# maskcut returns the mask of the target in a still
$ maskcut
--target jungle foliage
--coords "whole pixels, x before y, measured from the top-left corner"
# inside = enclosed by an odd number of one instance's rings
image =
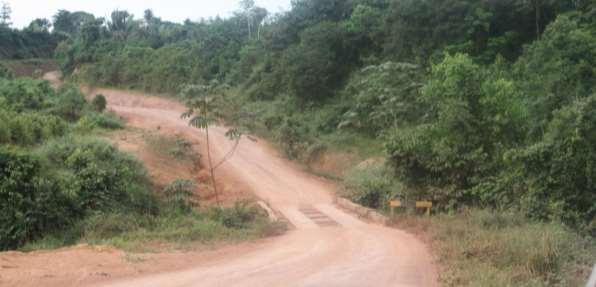
[[[240,114],[252,120],[241,122],[249,128],[273,136],[289,157],[305,160],[328,145],[340,145],[358,139],[384,143],[389,170],[383,170],[383,182],[373,196],[355,194],[354,198],[372,206],[380,205],[378,199],[396,196],[431,199],[444,211],[471,205],[494,208],[517,209],[533,218],[560,221],[579,230],[594,234],[596,226],[595,146],[593,135],[596,128],[594,102],[596,83],[596,2],[588,0],[577,1],[383,0],[294,0],[289,11],[273,16],[254,6],[243,7],[230,17],[175,24],[162,20],[148,10],[141,20],[123,11],[116,11],[107,19],[89,17],[78,29],[74,22],[64,31],[71,36],[56,49],[66,75],[96,84],[122,86],[160,92],[178,93],[184,84],[207,85],[214,80],[236,91],[237,96],[228,96],[229,120]],[[375,186],[364,182],[352,181],[352,186]]]

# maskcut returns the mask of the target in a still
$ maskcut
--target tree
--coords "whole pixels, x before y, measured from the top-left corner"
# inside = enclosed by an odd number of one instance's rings
[[[523,208],[530,216],[545,219],[557,219],[576,227],[581,227],[596,235],[596,144],[596,94],[578,100],[554,112],[553,120],[549,124],[542,139],[531,146],[516,150],[509,155],[509,166],[513,167],[515,173],[520,174],[519,181],[526,185],[527,190],[522,199]]]
[[[51,23],[48,19],[42,18],[37,18],[31,22],[27,29],[34,32],[48,32],[51,27]]]
[[[253,0],[240,0],[240,5],[242,9],[247,22],[248,32],[248,40],[252,39],[252,20],[253,22],[251,10],[253,9],[255,4]]]
[[[467,55],[460,54],[453,56],[448,56],[439,64],[433,66],[429,80],[422,90],[422,103],[427,109],[423,123],[412,128],[397,129],[386,146],[390,159],[390,163],[394,166],[398,176],[409,186],[424,189],[435,201],[448,206],[478,203],[495,203],[497,195],[491,192],[491,178],[503,165],[503,155],[508,149],[518,146],[526,133],[525,128],[527,117],[526,105],[513,82],[477,64]]]
[[[92,101],[91,104],[94,109],[99,112],[103,112],[106,108],[107,104],[107,101],[104,95],[99,94],[95,96]]]
[[[144,16],[143,18],[147,26],[149,23],[151,23],[155,16],[154,15],[153,11],[150,9],[148,9],[144,11]]]
[[[293,95],[299,98],[309,100],[321,100],[332,95],[333,91],[349,72],[350,64],[354,64],[356,56],[350,46],[345,44],[346,32],[342,26],[332,22],[322,22],[303,31],[300,36],[301,40],[300,44],[289,48],[285,53],[284,62],[286,79],[289,89]]]
[[[57,14],[53,18],[54,33],[61,33],[73,37],[78,35],[83,25],[87,22],[95,20],[95,17],[91,14],[84,12],[70,12],[66,10],[59,10]]]
[[[215,175],[215,171],[233,155],[239,143],[242,136],[241,132],[234,128],[227,130],[226,135],[229,139],[234,141],[234,145],[222,159],[218,162],[214,162],[211,150],[210,133],[210,127],[216,123],[221,116],[220,107],[221,109],[221,98],[217,94],[219,92],[216,82],[207,85],[188,85],[184,87],[181,93],[181,97],[186,99],[187,112],[183,113],[181,118],[189,120],[189,125],[196,128],[204,130],[205,133],[209,171],[213,188],[216,198],[217,205],[221,205]]]
[[[128,36],[132,29],[132,25],[134,21],[133,15],[132,15],[125,11],[116,10],[111,13],[111,20],[108,24],[108,28],[114,37],[119,40],[126,40]]]
[[[87,21],[82,25],[80,35],[82,43],[85,48],[89,48],[99,40],[101,36],[101,27],[103,24],[103,19],[99,19],[97,20]]]
[[[12,23],[10,22],[11,16],[12,11],[11,8],[7,2],[2,2],[2,6],[0,9],[0,26],[4,26],[7,27],[11,26]]]
[[[60,32],[68,34],[73,30],[72,25],[71,17],[71,13],[69,11],[65,10],[60,10],[53,16],[53,20],[54,32]]]
[[[268,11],[264,8],[260,7],[254,7],[251,11],[252,18],[254,22],[257,27],[257,40],[259,41],[261,38],[261,29],[263,25],[263,22],[268,15]]]

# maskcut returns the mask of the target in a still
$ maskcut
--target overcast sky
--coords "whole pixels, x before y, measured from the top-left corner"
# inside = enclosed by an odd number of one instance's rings
[[[65,9],[71,11],[86,11],[100,17],[108,17],[112,11],[117,9],[126,10],[135,15],[135,18],[142,18],[144,9],[152,9],[155,15],[165,20],[176,22],[182,22],[186,19],[197,20],[201,18],[206,18],[213,17],[218,15],[224,17],[230,15],[231,12],[239,9],[238,0],[119,0],[0,0],[0,2],[6,2],[12,7],[12,17],[13,27],[21,28],[28,25],[34,18],[46,18],[51,19],[54,14],[60,9]],[[256,5],[267,8],[270,12],[277,12],[289,9],[291,0],[255,0]]]

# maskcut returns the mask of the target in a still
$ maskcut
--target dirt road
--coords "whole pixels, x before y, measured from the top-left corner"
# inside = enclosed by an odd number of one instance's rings
[[[179,271],[127,279],[117,282],[111,282],[102,286],[311,286],[434,286],[436,280],[430,258],[424,246],[412,236],[403,232],[363,222],[335,207],[332,202],[333,185],[304,172],[297,166],[281,157],[271,148],[261,141],[255,142],[243,139],[235,155],[221,168],[225,177],[234,177],[239,182],[243,183],[258,196],[284,215],[297,228],[286,235],[267,243],[266,247],[244,254],[239,254],[220,260],[204,262]],[[175,130],[190,137],[203,137],[197,130],[189,127],[180,117],[184,107],[174,102],[162,99],[112,90],[100,90],[108,99],[109,107],[127,119],[131,125],[143,128],[157,128]],[[216,128],[213,133],[214,153],[216,157],[224,155],[233,144],[225,137],[225,128]]]
[[[238,188],[248,189],[285,216],[296,228],[279,237],[264,240],[245,248],[232,247],[218,252],[217,256],[205,256],[199,260],[182,256],[188,263],[178,261],[175,268],[164,272],[153,270],[119,278],[102,280],[101,287],[167,286],[436,286],[436,272],[431,262],[431,258],[424,245],[412,236],[404,232],[364,222],[335,207],[333,203],[333,184],[304,172],[297,165],[284,159],[263,141],[242,140],[234,156],[220,169],[222,178],[235,182]],[[108,98],[109,108],[128,120],[128,124],[140,128],[169,130],[197,140],[202,140],[201,132],[190,127],[179,117],[185,108],[174,101],[135,93],[104,89],[92,92],[101,93]],[[213,132],[214,153],[216,158],[225,154],[232,143],[226,140],[224,128],[215,128]]]

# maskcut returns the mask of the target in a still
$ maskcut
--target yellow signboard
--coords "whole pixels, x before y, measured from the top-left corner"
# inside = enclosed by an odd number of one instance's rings
[[[430,215],[432,206],[432,202],[426,201],[417,201],[416,204],[416,208],[425,209],[426,209],[426,213],[429,217]]]
[[[426,201],[417,201],[416,203],[416,207],[419,208],[431,208],[432,206],[432,202]]]
[[[390,207],[401,207],[402,205],[401,201],[399,200],[391,200],[390,203]]]

